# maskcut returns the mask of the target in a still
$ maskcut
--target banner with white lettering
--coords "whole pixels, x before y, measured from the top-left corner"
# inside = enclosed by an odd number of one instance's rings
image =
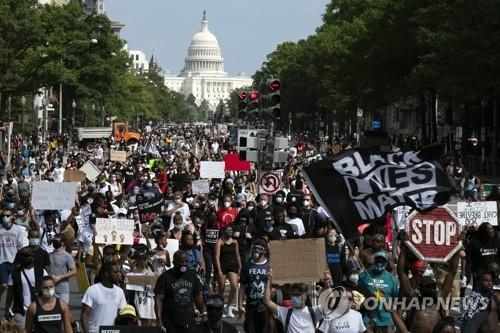
[[[497,212],[497,203],[494,201],[486,201],[484,202],[457,202],[457,217],[459,221],[462,226],[477,226],[483,223],[487,222],[493,225],[498,225]]]
[[[443,151],[443,145],[431,145],[416,151],[386,153],[367,149],[355,149],[346,151],[330,159],[326,159],[312,164],[304,169],[305,177],[322,206],[326,208],[344,234],[348,238],[358,235],[357,226],[366,222],[384,218],[387,213],[397,206],[406,205],[423,212],[447,203],[454,189],[441,165],[437,162]]]

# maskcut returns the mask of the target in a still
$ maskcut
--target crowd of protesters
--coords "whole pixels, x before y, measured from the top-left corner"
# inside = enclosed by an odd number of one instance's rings
[[[374,221],[362,231],[359,238],[346,239],[314,195],[299,171],[312,160],[306,157],[307,145],[300,141],[290,151],[288,162],[282,165],[282,188],[273,195],[259,194],[257,183],[258,171],[254,165],[246,172],[227,172],[224,179],[209,179],[209,193],[193,194],[192,181],[200,180],[200,161],[223,161],[224,155],[233,150],[229,139],[203,127],[181,126],[174,128],[145,132],[138,147],[128,147],[127,162],[123,163],[109,161],[109,145],[98,145],[90,152],[64,138],[52,137],[45,144],[37,138],[17,137],[12,143],[13,157],[7,162],[5,152],[0,155],[1,190],[0,263],[0,297],[5,293],[5,316],[0,325],[1,332],[72,332],[80,329],[84,332],[97,333],[100,326],[124,325],[137,326],[158,326],[167,332],[237,332],[236,328],[226,321],[242,322],[245,332],[388,332],[455,332],[456,326],[464,332],[499,332],[500,240],[496,226],[484,223],[463,233],[464,248],[451,258],[447,264],[431,264],[418,260],[405,245],[406,233],[393,230],[392,213],[384,220]],[[304,283],[274,284],[269,242],[306,238],[324,238],[327,269],[317,280],[317,290]],[[95,181],[80,182],[73,209],[52,211],[32,209],[31,204],[32,182],[63,182],[65,171],[80,169],[89,160],[100,172]],[[463,306],[459,309],[436,310],[437,303],[430,302],[428,309],[369,308],[366,303],[369,299],[388,299],[402,296],[415,299],[447,297],[466,297],[484,302],[486,307]],[[136,225],[133,246],[104,245],[95,243],[96,218],[132,219]],[[334,318],[325,317],[317,298],[322,292],[340,286],[344,288],[345,309]],[[75,302],[69,286],[79,267],[84,267],[90,284],[81,300],[82,309],[79,318],[73,318],[69,304]],[[162,200],[161,210],[153,221],[142,223],[138,204]],[[133,276],[156,276],[156,282],[141,288],[127,288]],[[473,176],[463,184],[463,195],[478,199],[468,186],[476,181]],[[179,250],[173,253],[167,250],[169,241],[179,240]],[[456,177],[460,170],[450,164],[447,168],[451,177]],[[499,200],[500,191],[495,187],[491,199]],[[127,149],[124,143],[115,143],[116,149]]]

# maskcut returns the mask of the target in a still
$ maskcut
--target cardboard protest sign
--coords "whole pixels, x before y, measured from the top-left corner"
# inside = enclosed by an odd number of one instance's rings
[[[143,223],[153,222],[156,218],[162,212],[163,208],[163,204],[164,202],[162,197],[158,197],[160,198],[155,198],[145,202],[137,204],[138,209],[140,218],[140,222]]]
[[[86,175],[83,171],[79,170],[65,170],[64,175],[64,182],[80,182],[85,181],[86,177]]]
[[[77,266],[77,276],[76,274],[77,279],[77,283],[79,290],[80,293],[84,293],[89,287],[89,282],[85,264],[86,263],[82,262]]]
[[[110,160],[113,161],[125,163],[127,159],[127,153],[126,151],[116,150],[110,150]]]
[[[131,245],[133,244],[134,220],[124,219],[115,219],[97,218],[96,221],[95,228],[96,232],[95,241],[98,244],[114,244]]]
[[[85,173],[88,180],[93,181],[98,177],[101,172],[91,161],[87,161],[79,170],[84,172]]]
[[[221,179],[225,178],[225,163],[223,162],[201,161],[200,164],[200,178],[216,178]]]
[[[128,281],[126,290],[134,290],[128,286],[139,286],[150,285],[154,286],[156,284],[157,276],[155,275],[135,275],[127,274],[127,279]]]
[[[32,203],[33,209],[48,210],[61,210],[70,209],[75,206],[75,199],[77,186],[76,183],[62,182],[33,182]]]
[[[493,225],[498,225],[498,221],[497,204],[495,201],[489,201],[481,202],[457,202],[457,217],[462,227],[471,225],[476,226],[481,224],[487,222]]]
[[[197,181],[192,181],[192,190],[193,194],[206,194],[210,192],[209,189],[209,184],[208,180],[195,180]]]
[[[271,241],[269,245],[270,260],[273,271],[273,283],[281,284],[295,282],[308,283],[318,281],[322,276],[327,267],[324,238],[317,239],[301,239],[281,241]]]

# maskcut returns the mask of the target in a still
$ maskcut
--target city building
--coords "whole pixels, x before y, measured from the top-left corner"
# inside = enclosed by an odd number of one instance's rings
[[[42,5],[64,5],[68,4],[70,0],[38,0],[38,3]]]
[[[84,8],[85,6],[85,11],[89,14],[96,14],[100,15],[101,14],[105,14],[104,4],[104,0],[83,0]]]
[[[131,68],[134,72],[139,73],[143,73],[148,72],[149,68],[149,63],[144,52],[140,50],[128,50],[129,55],[132,62],[131,64]]]
[[[207,101],[211,109],[214,111],[221,101],[227,99],[232,90],[245,86],[250,86],[252,83],[252,78],[242,75],[231,77],[224,70],[224,61],[217,38],[209,31],[206,13],[204,11],[201,26],[201,30],[194,35],[188,50],[188,54],[185,60],[185,65],[179,75],[165,75],[164,81],[166,86],[170,89],[180,93],[187,97],[191,95],[195,98],[195,103],[199,106],[203,100]]]

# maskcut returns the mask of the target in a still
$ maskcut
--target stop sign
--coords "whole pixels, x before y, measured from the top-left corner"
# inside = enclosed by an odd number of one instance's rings
[[[415,211],[409,215],[406,221],[406,227],[409,238],[406,242],[407,246],[410,247],[420,260],[443,263],[448,261],[462,246],[460,238],[460,225],[457,219],[454,215],[446,206],[441,206],[425,214]]]

